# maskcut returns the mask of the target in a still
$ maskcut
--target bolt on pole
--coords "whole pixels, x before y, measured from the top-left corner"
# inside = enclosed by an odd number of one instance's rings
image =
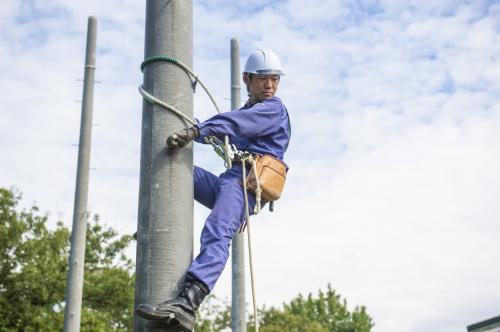
[[[231,321],[231,328],[233,332],[246,332],[245,287],[244,250],[244,233],[238,233],[233,237],[232,244],[232,298]],[[240,69],[240,60],[239,43],[237,39],[232,38],[230,43],[231,63],[231,109],[236,109],[241,107],[240,88],[240,82],[241,78]]]
[[[167,150],[165,143],[167,136],[190,125],[176,115],[144,100],[143,104],[137,239],[135,299],[135,307],[142,303],[156,304],[177,295],[184,284],[186,271],[193,258],[193,157],[192,143],[181,149]],[[174,57],[192,68],[192,44],[193,6],[192,1],[180,0],[147,0],[146,5],[145,58],[160,55]],[[152,62],[144,68],[143,86],[147,92],[177,108],[192,119],[193,113],[193,92],[190,78],[180,67],[167,62]],[[168,331],[167,327],[158,322],[146,320],[134,315],[134,331]]]
[[[71,249],[69,261],[69,267],[66,294],[66,303],[64,319],[64,327],[63,331],[68,332],[80,331],[81,310],[83,287],[85,252],[86,230],[88,215],[87,205],[88,199],[89,168],[90,164],[91,138],[93,105],[96,47],[97,19],[91,15],[88,20],[83,96],[79,145],[77,173],[73,221],[71,239]]]

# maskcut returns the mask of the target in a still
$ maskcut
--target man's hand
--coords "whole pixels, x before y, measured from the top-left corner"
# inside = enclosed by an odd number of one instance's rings
[[[198,137],[199,133],[198,128],[194,126],[195,127],[186,128],[171,135],[167,138],[166,143],[167,147],[171,149],[176,148],[182,148],[184,147],[190,142],[194,139]]]

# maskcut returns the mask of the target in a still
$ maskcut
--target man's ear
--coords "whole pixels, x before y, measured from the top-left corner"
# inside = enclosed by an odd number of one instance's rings
[[[248,85],[250,82],[249,78],[249,74],[248,73],[244,73],[243,76],[243,82]]]

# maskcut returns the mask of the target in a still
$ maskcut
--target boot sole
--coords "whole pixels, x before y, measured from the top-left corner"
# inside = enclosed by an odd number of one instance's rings
[[[169,325],[177,325],[185,331],[188,332],[194,330],[194,318],[192,322],[176,308],[172,306],[168,312],[164,312],[158,313],[157,311],[153,311],[142,309],[136,309],[137,315],[141,317],[149,320],[164,321]]]

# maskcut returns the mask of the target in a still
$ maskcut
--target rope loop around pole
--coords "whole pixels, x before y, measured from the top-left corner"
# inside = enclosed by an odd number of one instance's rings
[[[186,65],[177,59],[173,57],[165,55],[158,55],[152,56],[147,58],[142,62],[140,67],[142,72],[144,71],[145,67],[151,63],[156,62],[160,62],[162,61],[171,63],[176,65],[185,71],[191,79],[192,83],[193,91],[198,83],[199,83],[205,91],[211,100],[217,112],[221,113],[220,109],[217,104],[214,98],[208,89],[193,71]]]
[[[176,59],[172,57],[164,55],[158,55],[156,56],[152,56],[147,58],[141,63],[140,67],[142,72],[144,71],[144,69],[148,64],[159,61],[165,61],[176,64],[180,64],[180,62]]]
[[[189,123],[193,126],[197,124],[195,120],[190,118],[173,106],[160,100],[147,92],[141,84],[138,89],[143,98],[153,104],[155,104],[169,110],[183,119]]]
[[[221,112],[214,98],[208,89],[198,77],[190,68],[180,61],[173,57],[164,55],[157,55],[146,58],[140,65],[142,73],[148,64],[155,62],[163,61],[171,63],[176,65],[186,72],[190,78],[192,87],[194,93],[198,83],[201,85],[211,100],[217,112],[220,114]],[[193,125],[193,126],[197,124],[195,120],[191,119],[184,114],[182,112],[171,105],[155,97],[146,91],[144,87],[141,84],[139,91],[145,100],[171,111]],[[229,155],[229,145],[230,147],[228,136],[225,136],[225,142],[222,149],[225,155],[223,158],[227,169],[232,168],[232,161]]]

